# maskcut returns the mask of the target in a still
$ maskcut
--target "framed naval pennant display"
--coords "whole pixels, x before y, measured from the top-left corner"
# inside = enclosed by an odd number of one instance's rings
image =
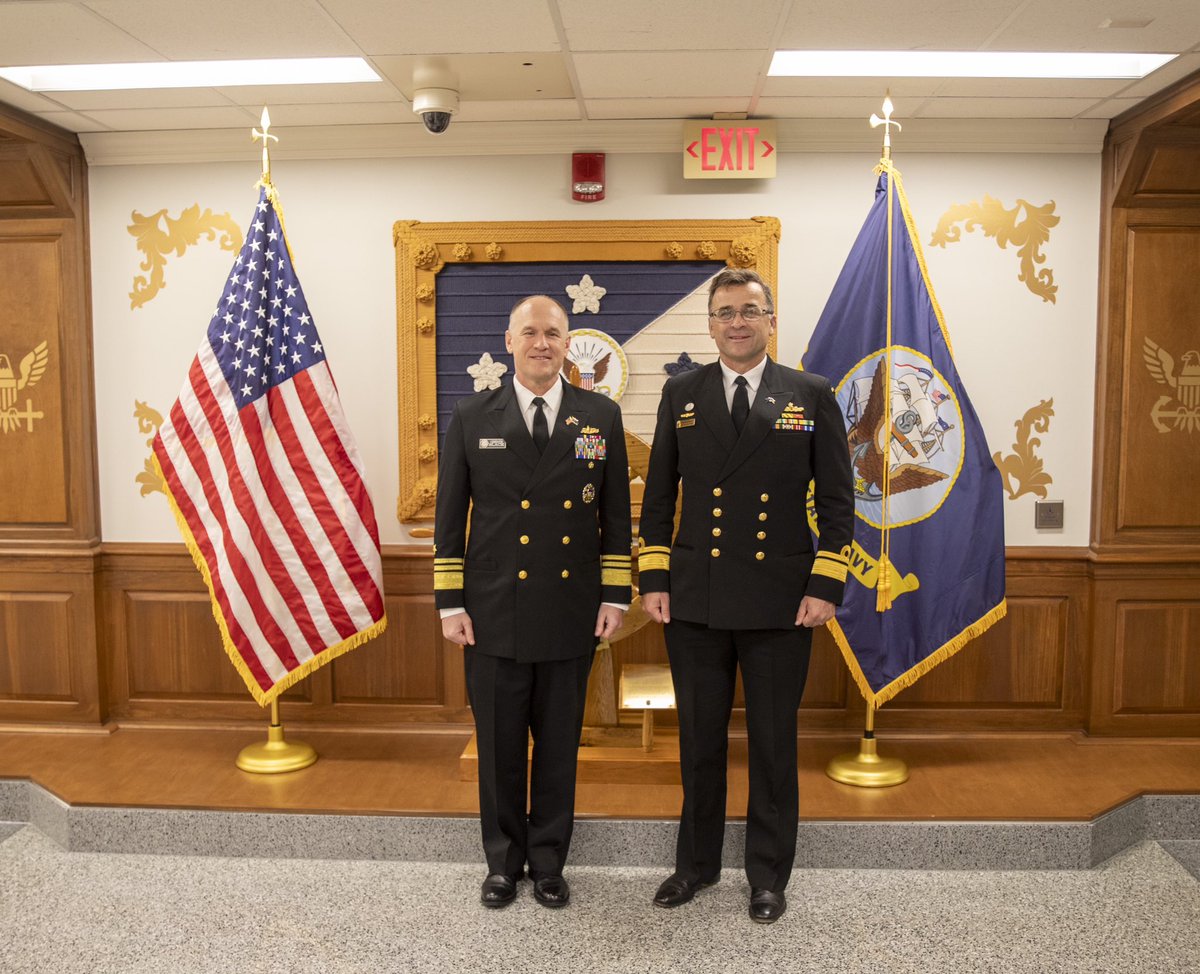
[[[512,306],[523,296],[540,293],[555,297],[569,314],[571,343],[563,375],[573,384],[605,394],[621,403],[632,477],[644,476],[662,383],[671,375],[715,360],[716,351],[707,331],[707,285],[724,266],[754,268],[770,283],[778,301],[777,258],[780,224],[774,217],[743,220],[426,223],[402,220],[393,225],[396,254],[400,487],[397,514],[404,523],[434,516],[438,450],[456,398],[511,380],[511,361],[504,349],[504,333]],[[640,483],[636,478],[631,490],[636,518],[640,507]]]

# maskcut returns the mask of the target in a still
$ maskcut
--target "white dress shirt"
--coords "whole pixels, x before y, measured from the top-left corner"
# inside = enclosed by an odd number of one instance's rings
[[[732,412],[733,398],[736,390],[735,381],[740,374],[746,378],[748,399],[751,406],[753,405],[765,368],[768,359],[766,355],[758,364],[744,373],[737,373],[723,362],[719,360],[722,376],[727,407]]]

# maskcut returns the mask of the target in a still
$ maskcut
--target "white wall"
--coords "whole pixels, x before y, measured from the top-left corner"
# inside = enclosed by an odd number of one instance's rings
[[[276,163],[274,168],[295,263],[365,462],[385,544],[412,541],[394,515],[398,488],[394,254],[390,228],[398,218],[428,221],[737,218],[765,215],[781,219],[779,360],[795,366],[874,196],[873,158],[861,154],[782,154],[776,179],[761,183],[684,181],[678,156],[630,154],[607,158],[608,200],[583,206],[568,200],[569,155]],[[1060,532],[1035,532],[1031,494],[1005,504],[1009,545],[1086,545],[1089,522],[1099,223],[1099,155],[919,154],[897,157],[966,387],[982,419],[992,452],[1011,453],[1015,420],[1043,398],[1053,398],[1055,415],[1038,451],[1054,481],[1049,496],[1066,501],[1066,528]],[[93,167],[90,174],[93,305],[103,537],[108,541],[175,541],[179,534],[160,494],[142,498],[135,480],[149,451],[132,415],[136,398],[165,413],[176,397],[234,258],[207,239],[168,259],[165,289],[144,307],[132,311],[128,294],[141,257],[127,228],[133,210],[148,215],[165,208],[171,217],[193,204],[231,215],[244,232],[256,199],[257,157],[248,147],[245,164]],[[1060,220],[1044,250],[1059,287],[1056,304],[1045,303],[1019,283],[1015,246],[1004,251],[977,231],[945,249],[928,247],[929,235],[948,206],[980,199],[986,192],[1010,208],[1019,197],[1039,206],[1054,199]]]

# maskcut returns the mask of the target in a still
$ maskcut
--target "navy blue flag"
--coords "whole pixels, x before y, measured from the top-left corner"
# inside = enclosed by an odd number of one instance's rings
[[[804,356],[803,368],[829,378],[844,416],[854,476],[856,523],[845,598],[829,626],[867,702],[877,708],[1006,615],[1002,483],[956,367],[946,326],[931,285],[899,173],[887,162],[881,164],[875,202],[840,274]],[[810,523],[817,532],[810,498]]]

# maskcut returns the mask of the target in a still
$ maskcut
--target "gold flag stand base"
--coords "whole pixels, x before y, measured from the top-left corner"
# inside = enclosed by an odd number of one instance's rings
[[[908,779],[909,773],[907,765],[901,759],[881,757],[877,754],[877,742],[874,735],[874,707],[868,706],[866,728],[857,753],[847,753],[836,756],[829,763],[826,769],[827,776],[838,782],[859,787],[875,788],[895,786],[903,783]]]
[[[248,745],[240,751],[235,766],[246,772],[260,774],[278,774],[300,770],[314,764],[318,757],[317,752],[308,744],[295,741],[289,742],[284,739],[284,730],[279,718],[278,700],[271,703],[271,715],[267,741]]]

